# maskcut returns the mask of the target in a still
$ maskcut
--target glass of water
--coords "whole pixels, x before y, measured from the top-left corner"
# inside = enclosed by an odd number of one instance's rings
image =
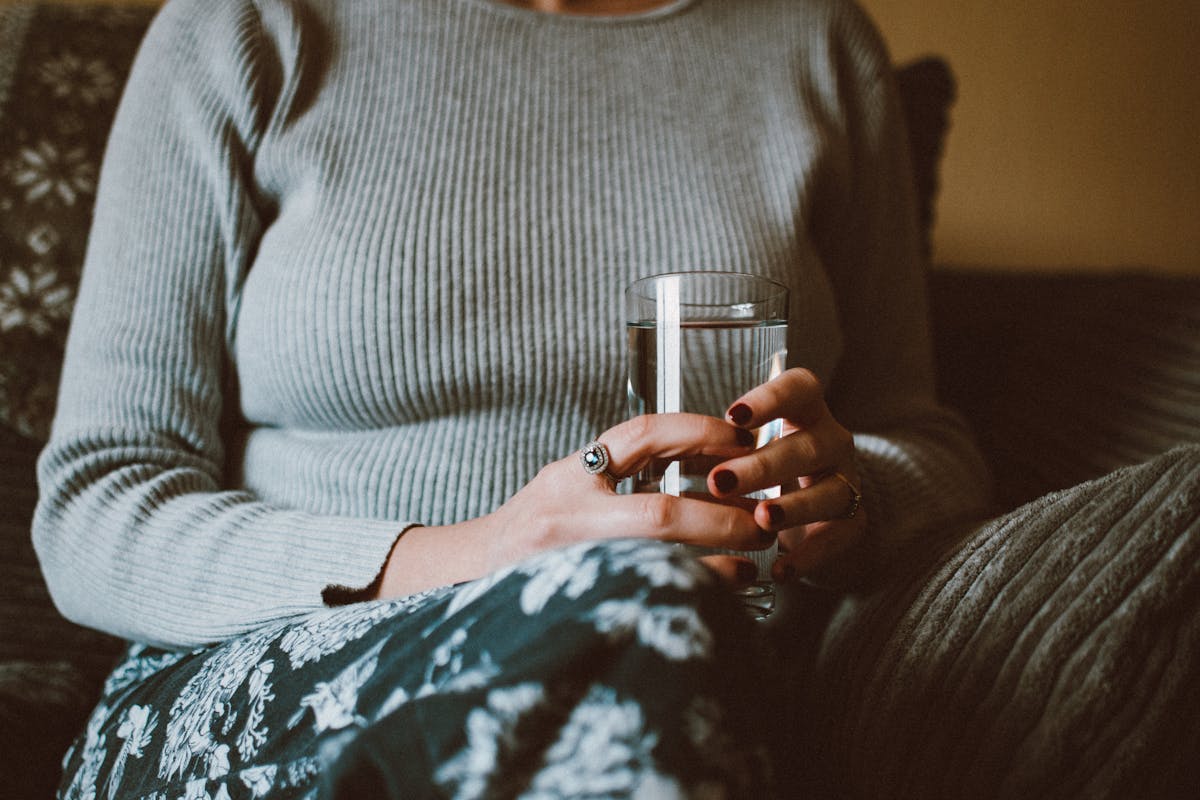
[[[626,325],[629,351],[628,397],[630,414],[689,412],[722,418],[730,405],[743,394],[785,370],[788,309],[788,287],[769,279],[744,273],[699,271],[656,275],[636,281],[625,290]],[[706,478],[717,459],[695,458],[653,463],[633,478],[632,491],[701,496],[708,494]],[[768,618],[775,608],[775,591],[768,575],[777,550],[775,546],[763,551],[737,551],[692,547],[697,553],[733,553],[750,558],[758,567],[760,581],[742,593],[749,611],[760,619]],[[754,431],[759,448],[781,434],[782,424],[778,419]],[[754,500],[779,496],[779,487],[746,495]]]

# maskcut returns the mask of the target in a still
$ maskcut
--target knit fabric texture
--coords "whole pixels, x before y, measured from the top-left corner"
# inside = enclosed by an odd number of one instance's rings
[[[813,796],[848,798],[1060,798],[1105,797],[1173,798],[1194,796],[1200,775],[1194,754],[1200,746],[1199,690],[1195,678],[1200,669],[1200,446],[1188,445],[1064,491],[1050,494],[951,540],[940,558],[930,547],[897,558],[894,577],[880,591],[842,602],[826,634],[813,672],[799,689],[805,697],[799,717]]]
[[[978,511],[986,504],[986,474],[962,424],[934,401],[919,239],[905,138],[886,51],[857,5],[829,0],[682,0],[649,14],[607,18],[545,15],[486,0],[321,1],[177,0],[158,14],[133,69],[109,142],[50,443],[40,460],[35,542],[54,599],[69,618],[121,636],[177,648],[221,640],[317,607],[327,586],[367,587],[406,526],[455,522],[493,510],[537,472],[626,416],[622,288],[638,277],[673,270],[726,269],[764,274],[791,287],[789,359],[825,380],[834,414],[856,433],[873,535],[899,539]]]

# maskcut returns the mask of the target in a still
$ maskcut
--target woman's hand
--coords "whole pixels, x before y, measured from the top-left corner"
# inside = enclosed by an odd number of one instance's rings
[[[732,499],[725,502],[652,493],[617,496],[614,482],[637,472],[656,459],[674,459],[699,456],[732,460],[725,463],[738,465],[754,451],[754,437],[743,427],[709,416],[682,413],[639,416],[617,425],[597,437],[611,455],[606,474],[588,474],[577,452],[550,464],[495,512],[473,520],[449,526],[412,528],[398,539],[381,575],[378,597],[391,597],[476,578],[535,554],[579,541],[631,537],[741,550],[763,550],[776,540],[752,505]],[[754,579],[753,565],[745,559],[714,557],[705,561],[730,583],[745,584]],[[763,400],[759,404],[764,411],[772,407]]]
[[[748,430],[781,418],[784,435],[753,452],[716,465],[708,476],[708,489],[719,498],[729,498],[777,486],[783,487],[779,498],[760,501],[752,511],[759,527],[778,532],[780,555],[772,569],[772,578],[783,583],[816,572],[837,560],[862,539],[867,527],[866,510],[862,507],[853,436],[830,414],[819,379],[806,369],[791,369],[745,394],[728,409],[727,419]]]

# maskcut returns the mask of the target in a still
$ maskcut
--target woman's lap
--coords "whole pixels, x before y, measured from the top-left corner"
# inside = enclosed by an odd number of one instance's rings
[[[114,672],[87,731],[66,759],[65,797],[175,798],[361,796],[366,787],[400,797],[424,796],[435,783],[444,797],[515,796],[522,786],[533,796],[580,796],[584,787],[603,796],[662,796],[720,785],[734,796],[760,796],[769,776],[763,747],[768,733],[760,673],[767,661],[751,622],[702,567],[668,547],[624,540],[557,550],[484,581],[410,598],[327,610],[191,654],[138,651]]]
[[[69,757],[67,776],[102,798],[115,790],[108,777],[123,771],[115,796],[206,797],[334,795],[419,797],[435,782],[450,796],[515,796],[520,785],[532,796],[577,796],[601,786],[599,796],[669,795],[676,788],[722,782],[733,796],[762,796],[763,752],[748,746],[774,730],[764,706],[780,700],[753,628],[703,570],[666,547],[622,541],[558,551],[490,580],[416,598],[331,610],[200,653],[178,656],[145,652],[116,672],[87,737]],[[798,691],[800,706],[789,718],[800,782],[816,796],[859,797],[1169,796],[1198,775],[1186,766],[1200,743],[1195,677],[1200,668],[1200,448],[1191,448],[1048,497],[965,532],[941,557],[915,556],[896,563],[896,579],[879,592],[841,602]]]
[[[819,795],[843,797],[1037,797],[1174,796],[1182,783],[1200,781],[1193,754],[1200,746],[1196,677],[1200,672],[1200,447],[1191,447],[1046,497],[966,532],[937,559],[914,557],[897,562],[896,579],[879,592],[841,602],[826,632],[803,701],[805,763],[824,767],[808,778]]]

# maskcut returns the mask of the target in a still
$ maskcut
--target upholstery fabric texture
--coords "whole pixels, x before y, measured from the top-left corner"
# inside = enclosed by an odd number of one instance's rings
[[[83,260],[100,162],[116,105],[136,47],[153,12],[149,8],[36,5],[0,6],[0,65],[0,426],[42,441],[48,433],[69,317]]]
[[[925,551],[897,559],[896,579],[876,593],[840,604],[823,642],[800,716],[806,720],[802,750],[822,771],[812,779],[813,796],[856,798],[1010,798],[1113,797],[1166,798],[1194,796],[1199,780],[1194,754],[1200,749],[1200,691],[1194,678],[1200,673],[1200,446],[1180,447],[1141,465],[1124,468],[1062,493],[1052,493],[982,527],[964,541],[950,541],[943,557]]]

